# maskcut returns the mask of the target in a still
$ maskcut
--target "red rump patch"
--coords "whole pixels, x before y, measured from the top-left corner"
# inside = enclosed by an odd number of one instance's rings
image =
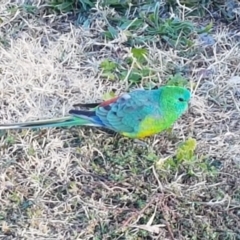
[[[116,102],[119,97],[115,97],[115,98],[110,99],[101,103],[99,106],[100,107],[104,107],[110,105],[112,103]]]

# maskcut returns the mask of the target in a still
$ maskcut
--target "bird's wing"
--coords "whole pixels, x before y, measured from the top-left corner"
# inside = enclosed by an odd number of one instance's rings
[[[105,125],[114,130],[120,132],[132,133],[137,131],[140,124],[147,116],[160,116],[160,111],[159,106],[156,102],[152,91],[137,90],[130,93],[126,93],[116,98],[111,99],[102,103],[97,107],[95,111],[96,115],[101,121]]]

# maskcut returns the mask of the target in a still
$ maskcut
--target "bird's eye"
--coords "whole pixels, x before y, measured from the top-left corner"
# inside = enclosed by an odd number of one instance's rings
[[[185,101],[184,100],[184,99],[180,97],[178,100],[181,102]]]

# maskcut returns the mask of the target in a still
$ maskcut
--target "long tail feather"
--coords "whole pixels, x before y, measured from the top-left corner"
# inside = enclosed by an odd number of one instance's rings
[[[68,116],[66,117],[59,118],[53,119],[43,120],[30,122],[22,123],[8,124],[0,125],[0,130],[18,129],[22,129],[29,128],[33,129],[49,127],[62,127],[79,125],[92,126],[99,126],[99,125],[92,122],[88,119],[81,118],[72,116]]]
[[[87,104],[81,103],[77,103],[72,106],[74,107],[81,107],[90,108],[94,108],[100,105],[102,103],[85,103]]]

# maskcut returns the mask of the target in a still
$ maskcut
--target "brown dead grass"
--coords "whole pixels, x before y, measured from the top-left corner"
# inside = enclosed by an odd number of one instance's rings
[[[0,218],[2,239],[170,239],[239,239],[240,183],[239,173],[240,169],[240,97],[240,44],[233,36],[229,36],[230,29],[226,26],[219,26],[213,37],[216,41],[214,45],[204,49],[193,59],[179,57],[176,51],[149,46],[151,67],[158,69],[159,84],[163,84],[168,73],[169,63],[179,65],[183,68],[190,69],[189,78],[194,87],[191,107],[188,113],[175,125],[173,137],[163,133],[146,140],[144,144],[90,128],[54,129],[34,131],[27,130],[1,133],[0,146]],[[1,15],[1,38],[6,44],[0,44],[0,115],[1,123],[15,122],[55,117],[65,115],[74,103],[99,101],[104,93],[113,89],[118,93],[128,90],[128,83],[102,80],[100,76],[99,63],[107,57],[120,58],[130,50],[124,46],[121,37],[113,42],[105,42],[98,38],[98,33],[64,23],[65,31],[56,30],[55,23],[49,23],[37,18],[27,19],[21,11],[10,15],[6,10],[8,0],[0,4]],[[197,138],[196,164],[191,169],[195,172],[190,176],[184,166],[174,172],[164,169],[156,169],[155,162],[173,155],[179,142],[190,137]],[[208,161],[212,165],[216,164],[216,171],[205,171],[199,167],[203,161]],[[95,30],[102,30],[101,22],[95,22]]]

